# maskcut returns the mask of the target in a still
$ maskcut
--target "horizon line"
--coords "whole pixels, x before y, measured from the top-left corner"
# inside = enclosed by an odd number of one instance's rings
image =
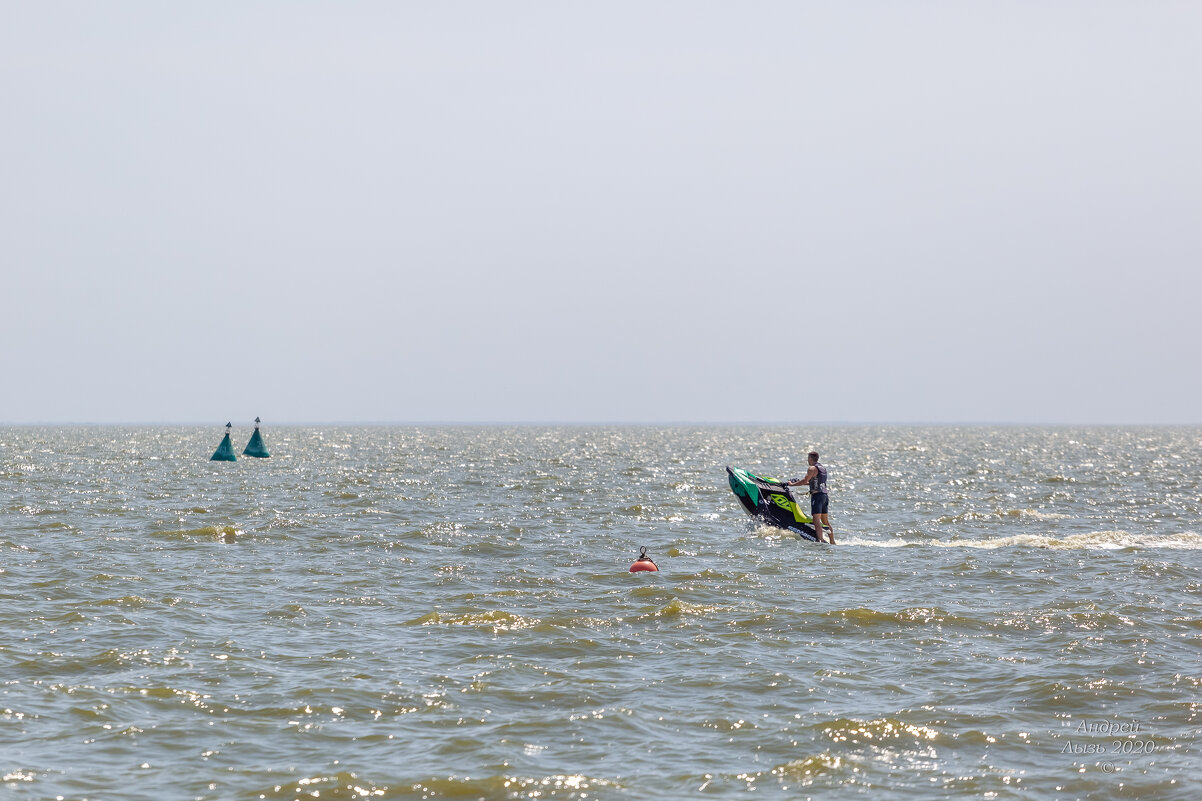
[[[646,427],[653,426],[677,427],[682,426],[921,426],[928,427],[951,426],[1024,426],[1191,427],[1202,426],[1202,422],[1168,422],[1028,420],[836,420],[814,421],[780,420],[411,420],[285,420],[277,422],[257,424],[253,421],[244,423],[245,427],[292,426],[308,427],[319,426],[395,426],[466,427],[507,426],[518,427],[561,426],[565,427],[620,426]],[[41,420],[37,421],[0,421],[0,427],[59,426],[99,427],[104,426],[179,426],[224,428],[225,424],[196,421],[138,421]]]

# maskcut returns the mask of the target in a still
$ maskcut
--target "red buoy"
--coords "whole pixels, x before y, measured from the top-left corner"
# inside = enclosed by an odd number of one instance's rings
[[[658,572],[658,568],[654,561],[646,555],[647,547],[642,545],[639,555],[629,569],[629,572]]]

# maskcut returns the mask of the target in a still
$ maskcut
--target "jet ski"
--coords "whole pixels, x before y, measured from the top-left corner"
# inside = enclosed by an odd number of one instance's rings
[[[788,530],[809,541],[820,542],[813,527],[811,517],[802,511],[787,485],[776,479],[757,476],[744,468],[726,466],[731,489],[749,515],[769,525]]]

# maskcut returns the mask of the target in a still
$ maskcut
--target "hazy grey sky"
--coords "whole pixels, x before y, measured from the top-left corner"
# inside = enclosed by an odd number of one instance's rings
[[[382,421],[881,421],[1202,422],[1199,353],[1202,336],[1202,2],[394,2],[0,2],[1,421]]]

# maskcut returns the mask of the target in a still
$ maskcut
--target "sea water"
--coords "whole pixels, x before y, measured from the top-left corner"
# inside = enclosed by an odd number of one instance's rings
[[[222,430],[178,427],[8,427],[0,431],[0,793],[11,799],[722,798],[1193,799],[1199,797],[1202,660],[1202,429],[1021,427],[424,427],[264,427],[271,459],[208,462]],[[801,475],[812,447],[831,468],[836,547],[819,546],[749,521],[726,484],[725,464],[780,478]],[[627,572],[643,545],[661,572]]]

